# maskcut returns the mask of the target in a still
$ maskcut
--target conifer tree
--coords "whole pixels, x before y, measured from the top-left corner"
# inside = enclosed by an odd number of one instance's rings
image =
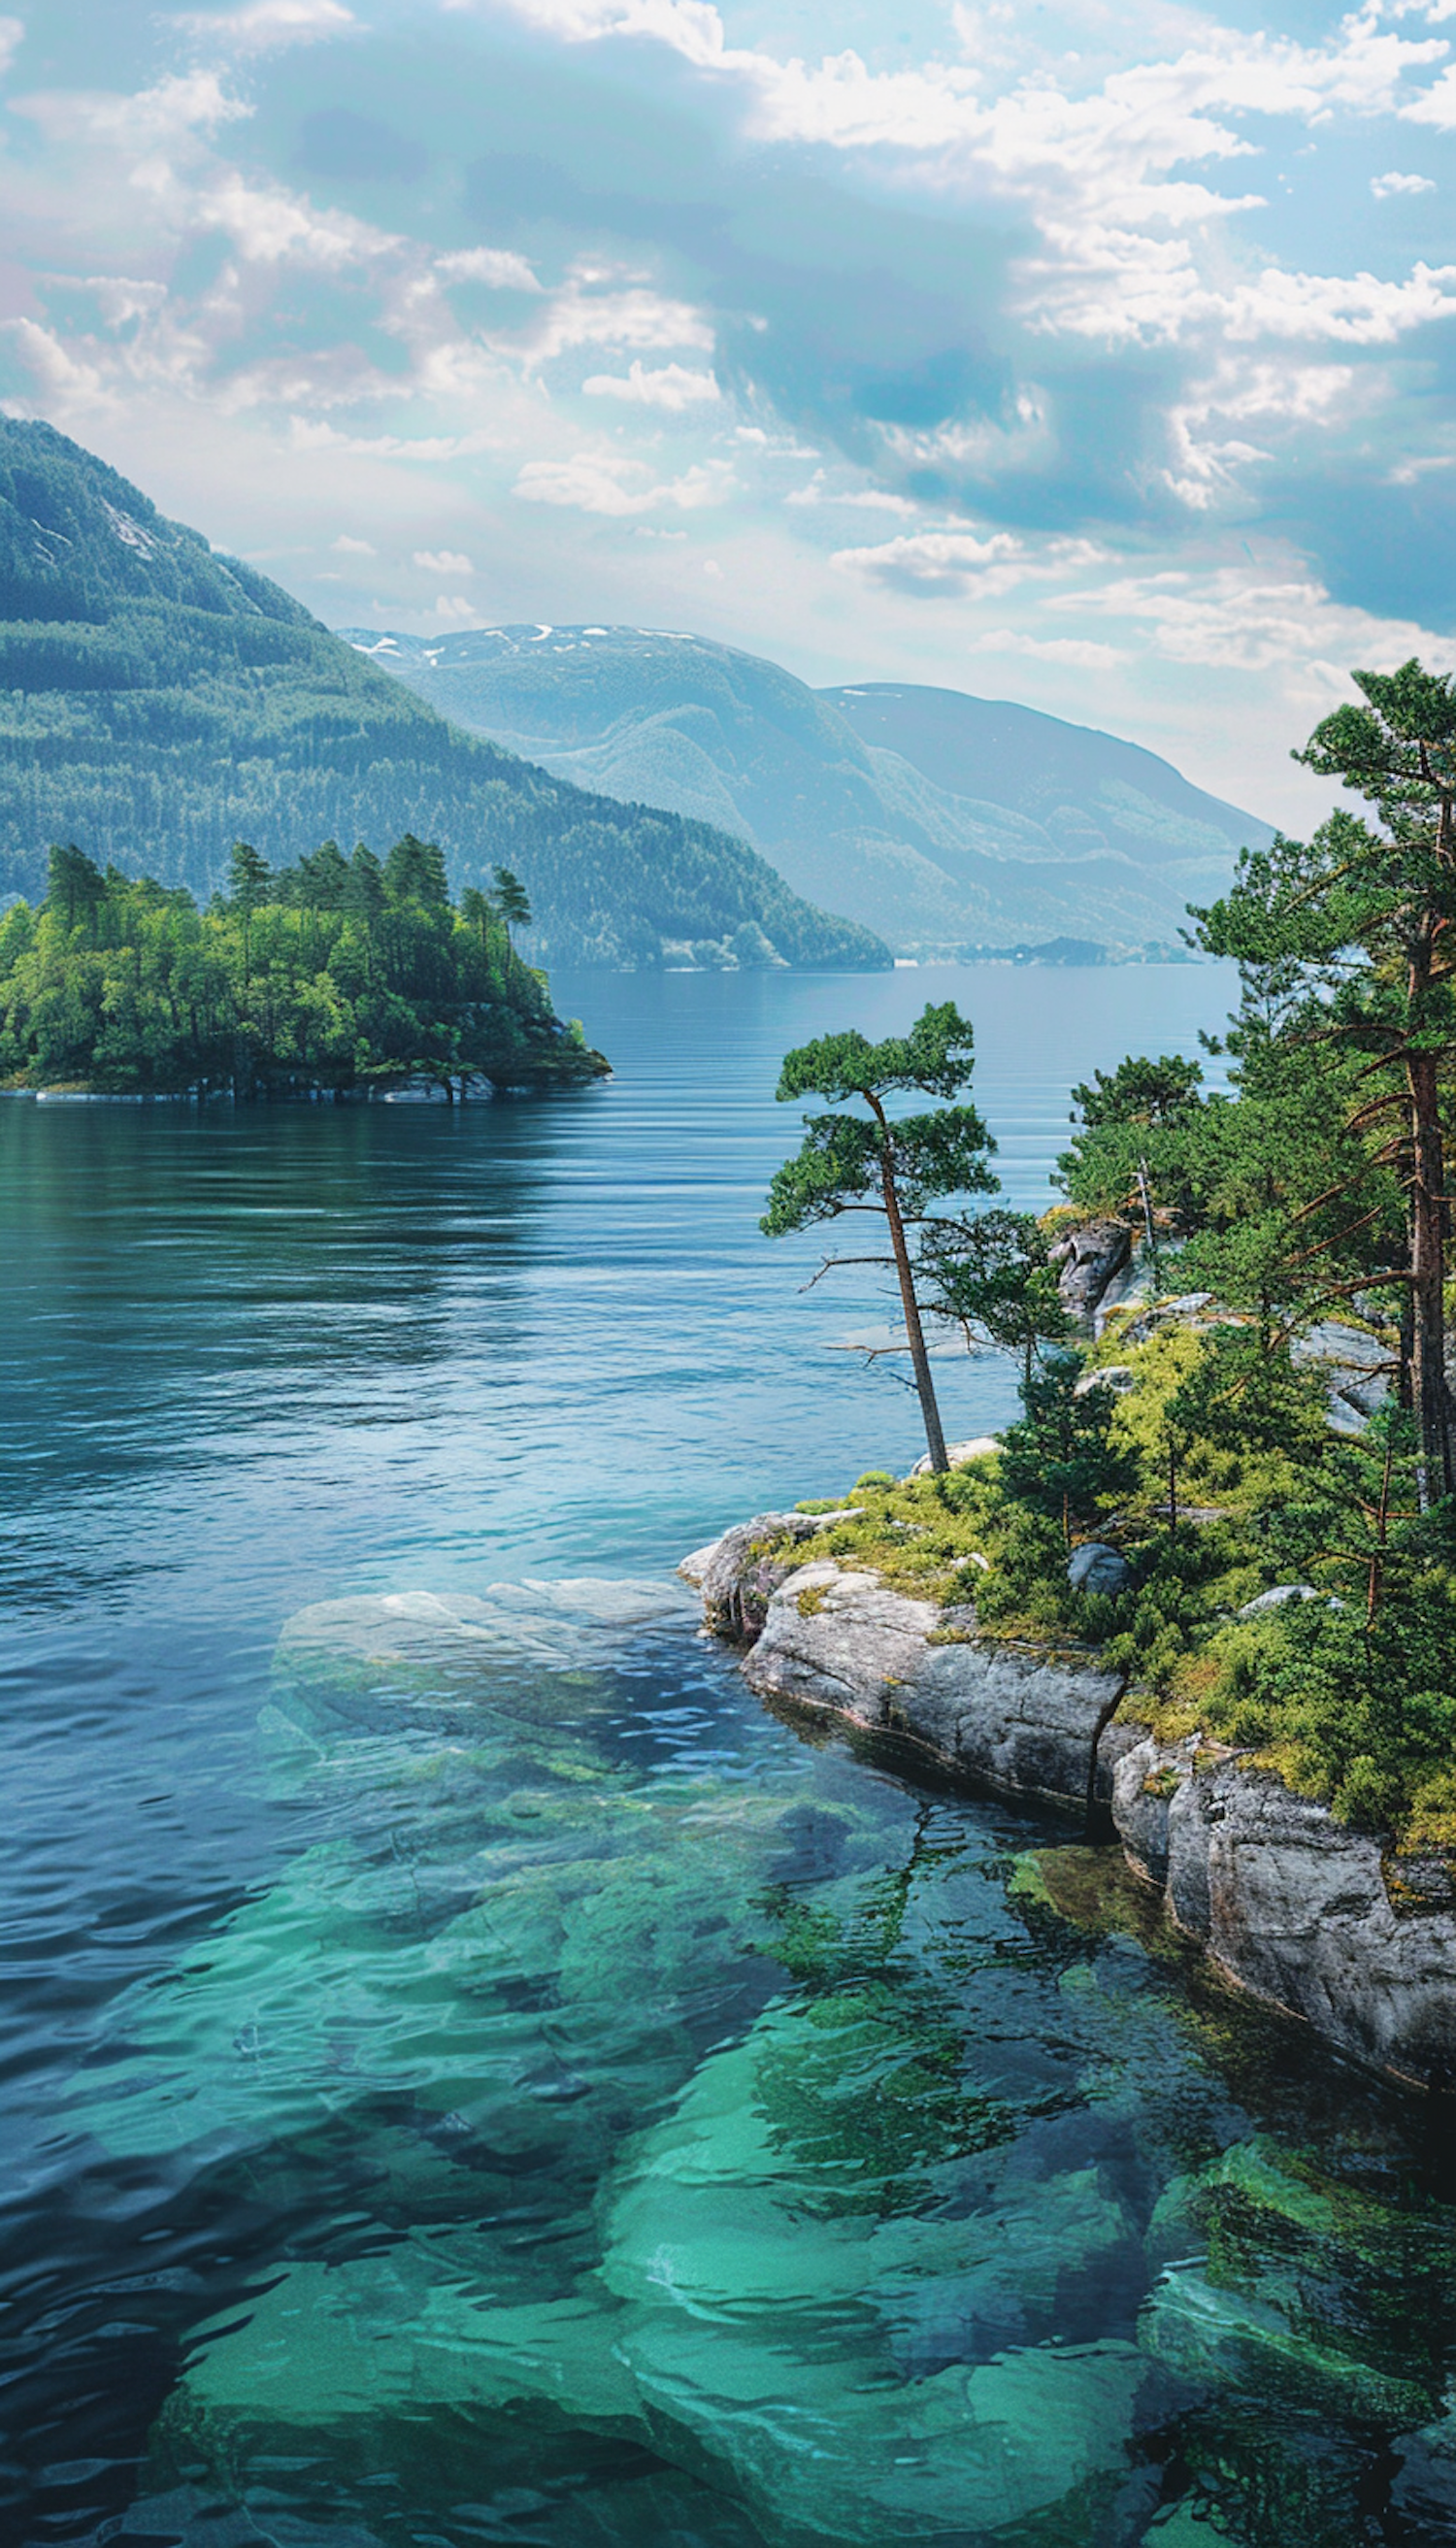
[[[975,1108],[948,1101],[935,1111],[892,1120],[884,1100],[904,1090],[953,1101],[971,1079],[973,1029],[951,1002],[928,1006],[907,1037],[872,1044],[854,1030],[818,1039],[786,1054],[775,1095],[783,1102],[814,1094],[828,1099],[836,1111],[809,1119],[800,1149],[774,1175],[761,1228],[770,1236],[782,1235],[856,1212],[883,1219],[891,1255],[827,1259],[823,1271],[848,1263],[889,1265],[895,1270],[932,1469],[942,1473],[950,1467],[926,1343],[906,1227],[928,1222],[932,1204],[952,1195],[996,1192],[999,1184],[987,1163],[996,1146]]]

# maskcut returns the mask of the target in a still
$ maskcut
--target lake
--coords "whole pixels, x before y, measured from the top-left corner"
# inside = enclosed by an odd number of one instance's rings
[[[837,1025],[898,1033],[928,1000],[955,997],[977,1024],[976,1087],[1012,1203],[1045,1204],[1074,1081],[1134,1050],[1188,1050],[1229,996],[1217,967],[1097,971],[948,967],[864,977],[557,977],[554,996],[613,1060],[613,1081],[570,1098],[464,1108],[211,1110],[0,1104],[4,1301],[6,1932],[0,2353],[6,2540],[410,2548],[799,2548],[811,2540],[1070,2548],[1309,2548],[1456,2538],[1456,2186],[1449,2124],[1225,1994],[1056,1820],[946,1790],[865,1747],[768,1715],[697,1625],[675,1564],[731,1520],[910,1463],[923,1446],[902,1361],[864,1356],[890,1313],[872,1278],[814,1275],[819,1246],[759,1236],[764,1190],[799,1120],[772,1097],[781,1051]],[[1004,1363],[956,1353],[936,1362],[950,1438],[995,1429],[1016,1407]]]

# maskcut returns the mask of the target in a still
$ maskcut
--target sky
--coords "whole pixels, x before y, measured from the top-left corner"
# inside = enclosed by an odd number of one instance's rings
[[[1456,663],[1456,0],[1377,0],[1347,16],[1306,0],[263,0],[170,12],[130,0],[48,0],[0,20],[0,405],[49,420],[133,478],[159,506],[274,576],[330,624],[432,631],[531,620],[682,628],[772,657],[812,682],[912,680],[1021,700],[1162,751],[1200,784],[1299,831],[1329,797],[1289,756],[1364,666]]]

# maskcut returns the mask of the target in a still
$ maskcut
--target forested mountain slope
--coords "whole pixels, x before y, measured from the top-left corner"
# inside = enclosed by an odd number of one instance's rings
[[[910,685],[875,684],[817,693],[775,664],[688,634],[622,627],[529,625],[457,632],[427,639],[351,629],[341,633],[446,714],[526,754],[561,775],[627,800],[644,799],[722,826],[755,843],[797,890],[874,926],[906,955],[1075,939],[1117,956],[1176,941],[1189,899],[1208,899],[1227,885],[1239,845],[1265,846],[1271,828],[1192,786],[1168,764],[1131,744],[1027,709]]]
[[[275,867],[308,855],[327,838],[384,852],[406,832],[439,843],[457,892],[504,864],[524,879],[536,917],[525,947],[533,960],[651,966],[692,946],[702,959],[863,967],[889,961],[878,938],[804,904],[759,855],[704,823],[584,792],[450,725],[312,617],[281,589],[166,518],[129,482],[45,424],[0,420],[0,897],[44,893],[48,844],[72,842],[94,859],[206,894],[223,880],[233,840],[248,839]]]

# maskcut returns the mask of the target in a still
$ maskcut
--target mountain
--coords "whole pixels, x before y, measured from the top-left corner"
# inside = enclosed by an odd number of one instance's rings
[[[1267,845],[1271,827],[1191,785],[1168,764],[1138,747],[1020,706],[903,683],[814,691],[774,663],[687,634],[621,627],[535,625],[471,630],[428,638],[346,629],[349,641],[455,721],[507,744],[561,776],[627,801],[653,802],[740,834],[770,859],[797,890],[880,931],[902,955],[1077,940],[1086,956],[1124,956],[1174,943],[1188,903],[1223,889],[1240,844]]]
[[[755,851],[705,822],[582,790],[450,724],[322,626],[277,586],[161,515],[133,485],[46,425],[0,418],[0,900],[45,893],[47,845],[72,841],[95,860],[207,894],[224,879],[232,841],[246,838],[276,867],[337,838],[347,852],[361,836],[380,854],[408,831],[440,845],[458,890],[504,864],[524,880],[536,914],[527,946],[533,960],[638,966],[680,959],[861,968],[890,961],[877,935],[807,905]]]

